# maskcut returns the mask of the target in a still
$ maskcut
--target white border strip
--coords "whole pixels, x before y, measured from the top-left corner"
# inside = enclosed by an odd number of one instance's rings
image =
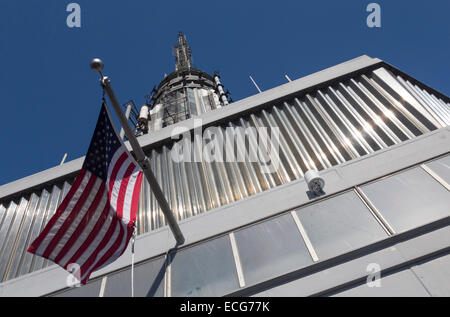
[[[308,250],[314,262],[320,261],[315,250],[306,232],[306,231],[302,225],[300,220],[297,215],[296,210],[292,210],[294,211],[291,211],[291,214],[303,239]]]
[[[171,263],[172,259],[169,257],[172,257],[172,255],[168,253],[166,257],[166,263],[168,263],[166,267],[165,278],[165,284],[164,293],[164,297],[171,297]]]
[[[245,281],[242,267],[240,259],[237,245],[234,233],[232,231],[229,235],[231,245],[234,259],[237,273],[240,287],[245,287]]]
[[[106,286],[107,278],[108,276],[107,275],[103,277],[101,284],[99,295],[99,297],[104,297],[104,294]]]
[[[450,184],[449,184],[432,170],[432,169],[424,164],[420,165],[420,167],[432,177],[442,185],[449,191],[450,191]]]
[[[396,232],[393,228],[387,221],[380,212],[370,200],[362,190],[360,187],[356,186],[355,185],[354,190],[361,200],[366,206],[372,214],[377,221],[378,221],[389,236],[395,235],[397,233]]]

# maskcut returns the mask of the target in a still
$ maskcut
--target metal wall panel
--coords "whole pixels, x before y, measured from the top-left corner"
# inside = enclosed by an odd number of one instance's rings
[[[48,188],[22,197],[20,199],[9,202],[8,209],[0,204],[0,282],[8,280],[43,268],[52,263],[48,261],[27,252],[29,246],[42,230],[47,222],[55,212],[58,206],[70,188],[70,183],[67,181],[61,184],[56,184],[49,190]]]
[[[411,270],[415,273],[417,277],[426,289],[427,289],[431,296],[448,297],[450,294],[450,251],[445,253],[437,255],[430,259],[425,260],[420,263],[411,267]]]
[[[427,290],[410,269],[406,269],[386,276],[382,276],[379,282],[379,287],[375,286],[369,287],[367,283],[361,283],[357,285],[353,285],[345,289],[339,290],[324,296],[341,297],[431,297]]]
[[[249,160],[241,162],[189,162],[175,163],[170,156],[177,151],[184,141],[180,140],[170,145],[166,145],[148,152],[158,179],[178,220],[184,219],[233,202],[302,177],[308,169],[322,170],[414,138],[423,134],[450,124],[450,104],[382,67],[372,71],[336,82],[331,85],[306,94],[301,98],[289,99],[246,116],[218,126],[214,132],[206,130],[203,137],[214,136],[225,140],[224,153],[246,151],[258,142],[258,137],[245,129],[253,127],[257,128],[266,127],[269,131],[278,127],[280,132],[279,151],[281,166],[277,171],[270,173],[263,173],[263,164]],[[145,193],[141,198],[138,228],[139,234],[165,226],[165,220],[150,191],[148,184],[145,180],[143,186]],[[199,152],[193,138],[190,142],[191,156],[193,161],[195,151]],[[240,141],[233,150],[229,145],[233,138]]]
[[[231,203],[303,177],[308,168],[322,170],[414,138],[430,131],[450,125],[450,102],[434,95],[425,88],[381,66],[380,68],[347,77],[291,98],[287,98],[271,106],[258,109],[240,118],[224,119],[215,131],[206,130],[205,137],[222,138],[225,142],[224,154],[244,155],[249,149],[257,147],[259,137],[248,128],[267,128],[269,133],[278,128],[280,133],[279,140],[280,168],[265,174],[263,163],[250,160],[217,162],[198,161],[177,163],[171,158],[183,140],[165,144],[147,151],[153,170],[178,220],[185,219]],[[16,198],[14,201],[0,201],[0,282],[46,267],[52,263],[25,252],[28,246],[44,227],[69,189],[71,184],[66,182]],[[141,234],[165,226],[165,219],[148,184],[144,180],[138,214],[138,233]],[[202,136],[193,136],[189,143],[192,158],[201,157],[202,149],[199,140]],[[262,151],[261,157],[275,161],[274,153]]]

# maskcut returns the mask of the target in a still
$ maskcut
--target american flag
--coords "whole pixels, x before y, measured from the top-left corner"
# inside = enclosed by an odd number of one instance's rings
[[[70,272],[73,268],[79,268],[78,272],[71,272],[80,279],[82,284],[86,283],[92,272],[106,266],[121,256],[127,247],[129,241],[133,234],[142,179],[142,171],[117,134],[105,105],[103,103],[92,140],[82,168],[66,196],[54,215],[27,251],[51,260]]]

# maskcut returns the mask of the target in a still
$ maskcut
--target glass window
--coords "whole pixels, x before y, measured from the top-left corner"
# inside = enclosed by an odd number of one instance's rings
[[[450,193],[440,184],[430,176],[422,169],[417,167],[361,187],[364,192],[379,211],[397,232],[405,231],[450,215]]]
[[[448,184],[450,184],[450,155],[447,156],[428,163],[426,165],[430,168]]]
[[[164,258],[160,258],[155,260],[141,264],[136,265],[134,269],[134,297],[164,297],[164,285],[165,263]],[[107,297],[126,297],[131,296],[131,270],[129,267],[128,269],[114,274],[110,274],[107,278],[104,296]]]
[[[195,98],[194,94],[194,90],[190,88],[187,89],[189,101],[190,107],[190,111],[191,115],[197,115],[197,107]]]
[[[56,294],[51,297],[98,297],[100,292],[100,288],[102,279],[100,278],[86,284],[86,285],[79,287],[74,287]]]
[[[297,214],[317,254],[319,259],[329,258],[358,248],[387,237],[387,233],[383,229],[355,192],[352,191],[305,207],[298,210]]]
[[[291,214],[287,214],[252,226],[235,232],[236,241],[238,248],[245,280],[247,285],[255,284],[262,281],[294,270],[305,266],[312,263],[312,259],[307,249]]]
[[[212,296],[221,296],[226,294],[239,288],[237,274],[229,236],[225,236],[182,250],[172,255],[171,272],[171,295],[175,297]]]
[[[212,109],[212,110],[214,109],[211,103],[208,95],[204,96],[203,97],[203,101],[207,112],[208,111]]]

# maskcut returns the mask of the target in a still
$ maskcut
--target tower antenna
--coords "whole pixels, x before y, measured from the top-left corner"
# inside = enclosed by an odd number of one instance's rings
[[[175,46],[173,51],[176,61],[176,71],[190,70],[192,66],[192,58],[191,49],[188,43],[187,42],[186,37],[182,32],[178,32],[178,45]]]
[[[258,85],[257,85],[255,81],[252,77],[251,75],[249,76],[252,82],[259,92],[260,94],[262,92]]]

